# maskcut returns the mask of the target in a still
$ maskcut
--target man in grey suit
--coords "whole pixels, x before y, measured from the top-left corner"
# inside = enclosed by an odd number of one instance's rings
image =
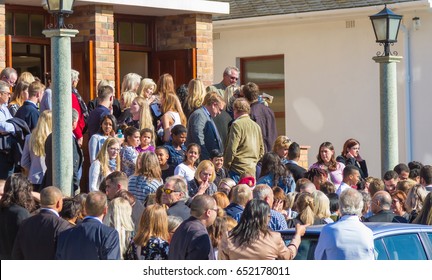
[[[215,92],[210,92],[204,99],[203,106],[192,113],[189,118],[188,123],[188,129],[187,144],[194,143],[198,144],[201,148],[201,153],[200,160],[210,159],[210,150],[217,149],[223,152],[223,144],[213,119],[215,116],[219,115],[226,105],[222,97]]]
[[[38,214],[24,220],[20,227],[16,237],[12,253],[12,259],[39,260],[47,260],[54,259],[55,255],[57,236],[63,231],[71,227],[70,223],[60,217],[58,213],[62,210],[63,205],[62,192],[56,187],[51,186],[41,190],[40,197],[41,208]]]
[[[81,223],[75,227],[61,233],[58,239],[56,254],[56,259],[67,260],[97,260],[120,259],[119,235],[115,229],[107,226],[102,223],[103,218],[106,214],[108,209],[107,202],[107,196],[99,191],[95,191],[89,193],[86,199],[85,208],[87,215]]]

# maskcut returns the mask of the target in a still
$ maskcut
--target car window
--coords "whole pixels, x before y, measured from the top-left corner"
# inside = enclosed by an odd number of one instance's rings
[[[427,235],[429,239],[431,244],[432,244],[432,233],[428,233]]]
[[[389,259],[385,248],[384,242],[382,238],[378,239],[376,239],[374,240],[375,254],[375,259],[380,260],[387,260]]]
[[[418,234],[412,233],[414,234],[403,234],[390,236],[382,238],[382,240],[385,246],[389,259],[394,260],[426,260],[426,254],[422,244],[419,238]],[[383,252],[383,248],[379,248],[380,244],[379,244],[376,239],[375,244],[376,248],[375,249],[378,253],[377,259],[384,257]],[[377,249],[377,244],[379,245]]]
[[[306,236],[303,236],[300,244],[298,252],[294,260],[313,260],[314,258],[314,254],[318,241],[318,237],[316,236],[310,236],[304,235]],[[292,236],[287,237],[285,235],[284,240],[284,241],[287,247],[291,241]]]

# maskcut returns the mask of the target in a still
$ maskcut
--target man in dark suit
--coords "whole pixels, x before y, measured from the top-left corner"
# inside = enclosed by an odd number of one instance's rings
[[[305,174],[307,170],[297,164],[300,157],[300,152],[301,150],[299,144],[295,142],[294,142],[289,146],[288,151],[288,161],[285,165],[287,169],[291,172],[296,183],[298,179],[306,177],[305,176]]]
[[[14,117],[20,118],[25,121],[31,131],[36,127],[39,117],[40,113],[38,108],[37,103],[40,103],[42,99],[44,93],[45,87],[43,84],[38,81],[35,81],[30,84],[28,91],[28,95],[29,97],[18,110]]]
[[[409,223],[406,219],[401,216],[396,215],[391,209],[391,205],[392,201],[390,194],[386,191],[377,191],[372,198],[371,206],[371,210],[374,214],[372,216],[366,219],[366,222],[384,222],[405,223]]]
[[[169,260],[215,260],[215,255],[214,250],[207,231],[207,227],[213,224],[217,216],[218,208],[215,200],[210,196],[205,194],[196,196],[191,203],[191,217],[184,221],[175,232],[170,243],[169,254]]]
[[[74,134],[72,134],[73,163],[73,172],[72,189],[74,192],[79,189],[80,184],[79,169],[82,167],[84,156],[79,144]],[[52,181],[53,169],[52,164],[53,160],[52,145],[52,134],[49,134],[45,142],[45,150],[46,154],[45,159],[45,163],[47,167],[42,184],[41,188],[43,188],[52,185]],[[72,109],[72,127],[73,131],[76,127],[78,122],[78,112],[74,109]]]
[[[186,144],[195,143],[201,146],[201,153],[200,160],[210,159],[210,151],[214,149],[218,149],[223,152],[223,144],[217,128],[213,120],[213,118],[220,114],[226,105],[221,96],[219,96],[216,92],[212,92],[207,94],[203,102],[203,106],[194,111],[190,116],[188,122],[188,132]]]
[[[62,232],[59,236],[57,244],[56,259],[67,260],[115,260],[120,259],[119,234],[116,230],[103,224],[102,221],[108,210],[107,201],[107,196],[99,191],[89,192],[85,202],[85,209],[87,215],[81,223],[75,227]]]
[[[63,206],[62,193],[57,187],[50,186],[42,190],[40,194],[40,198],[41,208],[39,213],[23,221],[20,227],[16,237],[12,253],[12,259],[39,260],[47,260],[54,259],[55,255],[57,238],[60,233],[61,232],[71,227],[71,224],[58,216]]]

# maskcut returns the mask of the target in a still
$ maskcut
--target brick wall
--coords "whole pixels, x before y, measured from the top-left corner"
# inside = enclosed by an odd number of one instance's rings
[[[203,81],[205,85],[209,85],[213,83],[213,58],[212,19],[211,15],[197,14],[186,14],[188,15],[183,15],[160,17],[156,20],[156,47],[158,51],[197,48],[197,78],[199,78]]]
[[[308,158],[308,152],[310,148],[310,146],[300,146],[300,158],[298,164],[307,170],[309,169]]]
[[[0,71],[6,67],[6,40],[5,35],[6,31],[5,26],[6,21],[5,12],[5,6],[4,4],[0,4]]]
[[[74,42],[85,42],[89,40],[93,40],[95,49],[95,62],[96,84],[101,80],[105,79],[111,81],[115,80],[114,46],[114,21],[113,6],[96,5],[94,6],[79,6],[74,9],[74,14],[70,18],[68,22],[72,23],[75,29],[80,31],[76,38],[73,39]]]

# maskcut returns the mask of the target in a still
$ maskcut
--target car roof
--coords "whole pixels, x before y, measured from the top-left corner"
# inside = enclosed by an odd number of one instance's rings
[[[393,223],[371,222],[366,222],[365,225],[373,231],[374,236],[375,236],[397,231],[398,233],[409,232],[432,232],[432,226],[416,224],[402,223]],[[326,225],[313,225],[306,228],[306,234],[311,235],[320,235],[322,228]],[[292,235],[295,231],[295,227],[284,231],[278,231],[283,235]]]

